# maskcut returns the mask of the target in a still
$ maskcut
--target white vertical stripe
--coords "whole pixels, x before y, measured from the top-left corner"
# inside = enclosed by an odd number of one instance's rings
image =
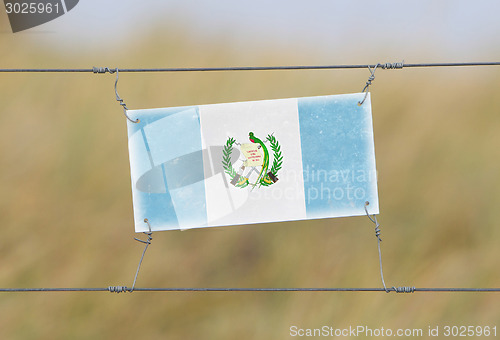
[[[270,155],[268,172],[271,168],[274,157],[274,153],[266,140],[267,136],[273,134],[280,145],[283,158],[283,167],[278,172],[278,180],[275,184],[266,187],[257,185],[252,191],[252,184],[243,189],[229,184],[229,176],[223,172],[217,176],[226,176],[226,184],[220,180],[208,180],[209,173],[205,166],[205,192],[207,196],[208,226],[260,223],[302,219],[306,218],[304,187],[302,172],[302,160],[297,103],[297,99],[282,99],[262,101],[207,105],[199,106],[202,138],[202,148],[225,145],[228,138],[232,137],[240,144],[249,143],[249,133],[253,132],[260,140],[264,141]],[[220,155],[211,155],[214,168],[222,163],[222,151]],[[255,182],[261,169],[259,168],[250,175],[250,182]],[[244,157],[243,156],[232,166],[237,172],[242,164]],[[246,176],[251,168],[246,168],[244,174]],[[230,202],[234,204],[236,210],[230,208]],[[233,148],[239,148],[238,144],[234,144]]]

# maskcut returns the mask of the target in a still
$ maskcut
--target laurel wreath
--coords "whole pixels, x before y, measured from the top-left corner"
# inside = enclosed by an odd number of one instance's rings
[[[267,139],[270,143],[271,148],[273,151],[273,163],[270,171],[273,175],[277,176],[277,172],[282,168],[283,158],[281,152],[279,143],[273,135],[269,135],[268,134]]]
[[[226,173],[233,179],[236,174],[236,172],[232,166],[231,161],[231,156],[233,149],[233,144],[237,141],[233,138],[229,137],[223,149],[223,158],[222,163]]]

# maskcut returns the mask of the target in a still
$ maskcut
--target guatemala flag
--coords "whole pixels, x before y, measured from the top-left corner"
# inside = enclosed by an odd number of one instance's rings
[[[132,120],[140,119],[138,123],[127,122],[135,225],[135,232],[148,232],[147,219],[153,231],[195,228],[364,215],[365,202],[369,202],[369,212],[375,214],[379,213],[370,94],[361,106],[365,93],[285,99],[127,111]]]

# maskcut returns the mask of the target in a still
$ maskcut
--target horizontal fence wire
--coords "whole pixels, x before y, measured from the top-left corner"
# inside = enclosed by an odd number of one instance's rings
[[[500,288],[427,288],[405,287],[392,288],[387,291],[383,288],[141,288],[135,287],[133,292],[141,291],[144,292],[383,292],[388,293],[392,292],[401,293],[409,293],[422,292],[426,293],[433,292],[487,292],[500,292]],[[129,288],[122,286],[112,286],[105,288],[0,288],[0,293],[3,292],[114,292],[118,293],[123,292],[132,292]]]
[[[429,67],[453,67],[476,66],[500,66],[500,62],[465,62],[425,63],[409,63],[399,62],[397,63],[358,64],[350,65],[310,65],[288,66],[247,66],[225,67],[191,67],[169,68],[78,68],[24,68],[0,69],[0,72],[9,72],[14,73],[18,72],[35,73],[53,72],[66,73],[113,73],[117,70],[120,72],[189,72],[222,71],[256,71],[279,70],[314,70],[337,69],[360,69],[373,68],[376,66],[386,69],[416,68]]]

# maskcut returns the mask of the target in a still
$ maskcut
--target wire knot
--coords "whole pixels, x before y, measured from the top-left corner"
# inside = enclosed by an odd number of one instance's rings
[[[379,241],[382,241],[381,236],[380,238],[381,230],[380,231],[380,226],[377,222],[377,225],[375,227],[375,235]]]
[[[124,101],[119,95],[117,89],[117,85],[119,77],[119,69],[117,68],[111,69],[113,68],[105,67],[97,67],[93,66],[92,70],[94,74],[100,73],[98,74],[103,74],[108,73],[112,74],[116,73],[116,78],[114,87],[115,91],[116,101],[122,106],[125,117],[131,122],[134,123],[139,123],[140,121],[139,119],[133,120],[128,116],[127,111],[128,109]]]
[[[148,219],[147,218],[143,221],[147,224],[149,232],[142,232],[147,236],[147,240],[142,240],[137,238],[133,238],[137,241],[148,245],[151,244],[152,239],[152,233],[151,226]]]
[[[379,67],[383,69],[402,69],[404,66],[404,60],[401,62],[389,63],[379,64]]]
[[[376,64],[373,69],[369,66],[368,65],[369,72],[370,70],[370,75],[362,91],[362,93],[365,93],[364,98],[360,101],[358,102],[358,106],[361,106],[365,101],[367,97],[368,93],[369,86],[373,83],[372,82],[375,78],[375,73],[376,69],[382,64]]]
[[[380,225],[376,218],[376,217],[374,214],[372,218],[368,212],[367,207],[369,204],[368,200],[367,202],[366,200],[364,208],[366,213],[371,222],[375,224],[375,235],[380,243],[382,240],[380,236],[381,232]]]
[[[392,287],[392,290],[397,293],[414,293],[415,289],[415,288],[413,285],[412,287],[408,286],[407,287],[403,286],[404,287]],[[387,290],[387,292],[390,292],[390,290]]]
[[[111,70],[109,68],[105,68],[111,73],[115,73],[116,71],[116,78],[114,88],[115,89],[116,101],[123,107],[123,111],[125,116],[130,122],[134,123],[138,123],[141,121],[138,119],[134,120],[129,117],[127,113],[128,108],[125,103],[123,99],[119,96],[117,89],[117,86],[119,78],[119,72],[118,68]]]
[[[109,286],[108,289],[108,291],[112,293],[115,293],[130,292],[128,291],[133,292],[127,288],[129,287],[123,286]]]
[[[101,74],[108,73],[112,74],[118,71],[115,69],[111,69],[107,67],[96,67],[94,66],[92,70],[94,74],[98,74],[97,73]]]
[[[375,79],[375,75],[373,74],[371,74],[368,79],[367,81],[364,89],[363,92],[371,85],[373,80]]]
[[[134,291],[137,279],[141,265],[148,247],[151,243],[152,239],[152,233],[151,226],[148,219],[146,217],[143,222],[146,223],[148,227],[149,232],[143,232],[146,236],[147,234],[147,239],[146,241],[136,238],[134,238],[135,240],[145,244],[145,246],[138,266],[136,272],[133,283],[132,288],[129,289],[129,293]]]

